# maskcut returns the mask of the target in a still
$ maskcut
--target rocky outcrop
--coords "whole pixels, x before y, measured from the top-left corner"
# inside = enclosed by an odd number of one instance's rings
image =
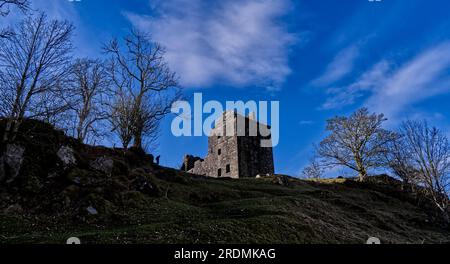
[[[19,145],[15,144],[7,144],[5,150],[3,154],[0,158],[0,182],[4,181],[11,182],[15,180],[19,174],[21,169],[24,157],[25,148]]]
[[[75,156],[74,151],[71,147],[65,146],[63,146],[58,150],[57,155],[61,162],[63,163],[64,167],[69,167],[73,165],[76,165],[76,161],[77,161]]]
[[[114,168],[114,162],[111,158],[103,156],[96,159],[90,163],[91,168],[104,173],[110,176],[111,175]]]

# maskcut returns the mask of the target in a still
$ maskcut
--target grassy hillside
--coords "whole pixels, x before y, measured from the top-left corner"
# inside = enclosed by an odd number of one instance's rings
[[[239,180],[206,178],[151,164],[150,158],[139,152],[95,148],[79,144],[49,126],[30,121],[24,127],[27,131],[17,141],[26,149],[19,176],[12,181],[8,181],[8,174],[0,184],[0,243],[64,243],[68,237],[77,236],[85,243],[363,243],[371,236],[379,237],[383,243],[450,243],[450,231],[443,228],[432,209],[418,198],[401,192],[399,183],[387,177],[372,177],[368,183],[361,183],[348,179],[306,181],[280,175],[256,179],[252,178]],[[69,146],[74,152],[76,164],[66,165],[59,161],[57,153],[61,146]],[[112,165],[107,171],[92,164],[100,158],[110,160]]]

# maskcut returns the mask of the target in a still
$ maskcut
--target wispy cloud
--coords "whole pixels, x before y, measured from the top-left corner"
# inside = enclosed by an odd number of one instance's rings
[[[327,92],[330,96],[322,106],[323,109],[331,109],[353,104],[359,100],[373,111],[382,112],[392,118],[397,117],[404,109],[424,100],[437,95],[450,92],[450,42],[443,42],[428,49],[408,61],[399,67],[393,67],[394,63],[386,60],[383,60],[374,65],[371,69],[364,73],[355,81],[347,86],[327,89]]]
[[[378,87],[383,86],[387,76],[389,75],[390,65],[388,61],[384,60],[374,65],[371,69],[364,73],[354,82],[349,85],[342,87],[335,87],[327,89],[328,98],[325,102],[321,107],[321,109],[333,109],[342,107],[354,104],[356,100],[361,99],[364,95],[373,91],[377,89]]]
[[[180,76],[182,85],[200,87],[221,84],[237,86],[258,85],[271,89],[277,89],[291,72],[288,62],[288,58],[290,46],[298,40],[298,36],[289,32],[279,20],[291,9],[288,0],[239,0],[223,1],[219,3],[213,3],[197,0],[169,0],[161,2],[152,6],[157,14],[152,16],[132,13],[125,13],[130,21],[138,28],[149,32],[155,40],[161,43],[167,50],[166,57],[170,65]]]
[[[352,71],[354,66],[354,62],[357,58],[359,54],[359,48],[356,44],[348,47],[343,50],[336,55],[328,66],[323,74],[311,82],[312,85],[317,86],[327,86],[339,80],[344,77]]]
[[[434,47],[422,53],[386,78],[384,84],[376,89],[365,104],[375,111],[383,112],[393,118],[399,114],[404,108],[413,104],[434,96],[450,92],[450,42],[445,42]]]

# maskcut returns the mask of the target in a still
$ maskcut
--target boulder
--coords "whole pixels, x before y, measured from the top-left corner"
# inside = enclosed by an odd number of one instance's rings
[[[274,178],[276,179],[276,183],[282,186],[288,187],[289,186],[290,186],[289,178],[286,176],[282,175],[278,175]]]
[[[92,206],[90,206],[86,208],[87,212],[91,215],[97,215],[98,213],[98,211]]]
[[[5,150],[5,151],[0,159],[0,181],[5,180],[8,176],[7,182],[11,182],[15,180],[19,174],[23,163],[24,157],[25,148],[19,145],[15,144],[7,144]]]
[[[110,158],[104,156],[96,159],[90,163],[90,166],[94,169],[98,171],[102,172],[110,176],[112,173],[114,166],[114,161]]]
[[[63,146],[58,150],[57,155],[58,157],[62,162],[65,167],[69,167],[73,165],[76,165],[76,158],[74,152],[74,151],[71,147],[65,146]]]

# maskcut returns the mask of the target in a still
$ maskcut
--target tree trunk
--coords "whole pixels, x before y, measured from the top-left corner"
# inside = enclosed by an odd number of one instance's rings
[[[145,122],[142,118],[141,113],[142,103],[142,99],[143,95],[142,90],[144,86],[141,83],[141,92],[137,98],[136,101],[135,108],[136,114],[134,122],[134,145],[133,145],[135,148],[142,149],[142,142],[143,126],[144,126],[143,122]]]
[[[3,139],[3,143],[6,143],[8,141],[10,132],[11,130],[12,124],[13,126],[13,122],[12,118],[8,118],[7,121],[4,132]]]
[[[13,125],[13,128],[10,140],[13,141],[15,141],[17,135],[23,119],[18,119],[20,120],[16,120]]]
[[[443,215],[444,221],[445,221],[447,225],[450,225],[450,217],[448,211],[443,211]]]
[[[358,176],[358,180],[361,182],[365,181],[365,180],[367,176],[367,172],[363,165],[362,166],[362,162],[358,161],[357,162],[357,166],[359,174]]]
[[[8,141],[14,141],[15,139],[21,124],[21,120],[20,120],[13,118],[8,118],[3,137],[3,143],[5,143]]]
[[[365,179],[367,175],[367,173],[363,163],[363,161],[360,155],[359,156],[359,151],[355,151],[353,152],[354,156],[354,159],[356,167],[357,170],[359,174],[358,177],[358,181],[363,182]]]
[[[136,133],[134,137],[134,143],[133,147],[140,149],[142,148],[142,137],[141,133]]]
[[[358,174],[358,179],[360,182],[364,182],[365,181],[367,177],[367,173],[365,171],[361,171],[359,175]]]

